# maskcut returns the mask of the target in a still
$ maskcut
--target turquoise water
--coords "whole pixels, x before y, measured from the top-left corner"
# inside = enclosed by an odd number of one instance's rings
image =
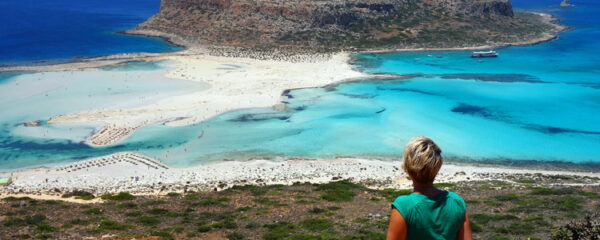
[[[92,133],[96,125],[44,125],[40,128],[27,128],[15,125],[20,122],[38,120],[65,113],[110,106],[120,102],[132,105],[149,103],[126,100],[150,98],[160,92],[154,99],[193,90],[196,85],[181,81],[174,81],[160,77],[167,67],[163,64],[136,63],[94,72],[74,72],[79,77],[68,77],[68,73],[0,74],[0,109],[2,113],[0,137],[0,170],[55,164],[122,151],[137,151],[157,158],[172,166],[182,167],[214,161],[267,157],[275,160],[293,156],[328,158],[339,156],[358,156],[390,159],[399,158],[403,147],[410,138],[419,135],[429,136],[438,142],[447,158],[475,161],[505,161],[516,163],[531,160],[541,162],[600,163],[600,45],[596,44],[600,36],[600,3],[592,1],[575,1],[576,8],[561,8],[541,0],[531,1],[513,1],[519,8],[552,13],[574,29],[560,35],[558,40],[537,45],[497,49],[501,57],[494,59],[470,59],[468,51],[423,52],[355,55],[352,61],[356,68],[367,72],[411,75],[407,79],[386,80],[366,79],[333,87],[296,90],[289,93],[287,111],[279,112],[269,109],[252,109],[230,112],[196,125],[184,127],[173,127],[157,124],[140,129],[122,144],[108,147],[92,148],[79,143]],[[145,83],[143,88],[132,87],[126,81]],[[152,80],[136,80],[138,75]],[[113,96],[116,88],[122,93]]]

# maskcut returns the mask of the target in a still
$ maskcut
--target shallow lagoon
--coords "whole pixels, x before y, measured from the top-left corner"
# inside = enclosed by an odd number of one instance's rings
[[[46,120],[52,117],[65,114],[97,109],[118,108],[129,108],[151,104],[166,97],[183,94],[205,88],[206,84],[170,79],[163,77],[169,69],[166,63],[149,63],[141,62],[108,68],[104,70],[93,70],[65,72],[24,73],[17,75],[5,73],[0,83],[0,110],[2,117],[0,121],[0,169],[7,169],[48,165],[112,153],[119,149],[124,149],[122,145],[109,148],[93,148],[81,143],[95,131],[101,124],[97,123],[83,124],[47,124]],[[21,123],[42,120],[39,127],[25,127]]]

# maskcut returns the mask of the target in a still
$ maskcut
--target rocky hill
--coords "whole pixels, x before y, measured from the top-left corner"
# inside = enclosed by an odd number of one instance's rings
[[[510,0],[354,0],[348,1],[328,0],[162,0],[159,13],[137,27],[138,32],[166,33],[180,37],[190,44],[229,46],[258,49],[271,47],[326,50],[334,50],[355,46],[362,49],[385,48],[447,47],[463,47],[525,41],[539,37],[554,27],[550,24],[543,21],[541,16],[531,13],[514,12]]]

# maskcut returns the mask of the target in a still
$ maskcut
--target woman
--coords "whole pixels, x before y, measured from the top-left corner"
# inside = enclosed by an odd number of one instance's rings
[[[442,164],[441,150],[429,137],[415,137],[405,147],[402,166],[413,182],[414,193],[398,197],[392,204],[392,210],[387,237],[388,240],[421,239],[472,239],[468,216],[463,199],[455,193],[438,189],[433,186],[433,182]]]

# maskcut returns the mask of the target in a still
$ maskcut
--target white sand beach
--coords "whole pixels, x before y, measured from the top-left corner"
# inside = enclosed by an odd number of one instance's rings
[[[162,195],[173,192],[222,190],[237,185],[258,185],[281,184],[288,185],[299,182],[322,183],[340,179],[347,179],[374,188],[385,188],[408,189],[412,184],[402,169],[400,161],[386,161],[371,159],[349,158],[342,157],[335,159],[290,159],[278,162],[270,160],[232,161],[200,165],[186,168],[169,168],[150,158],[136,153],[117,153],[112,155],[96,158],[58,167],[33,169],[12,173],[12,183],[6,187],[0,187],[0,197],[11,196],[30,196],[38,198],[52,198],[73,190],[84,190],[97,194],[112,193],[125,191],[140,195]],[[449,164],[444,164],[435,182],[449,183],[464,181],[496,180],[510,182],[522,176],[573,176],[582,177],[583,181],[564,185],[598,185],[598,181],[590,180],[600,178],[600,173],[594,172],[553,171],[491,166],[476,166]]]

